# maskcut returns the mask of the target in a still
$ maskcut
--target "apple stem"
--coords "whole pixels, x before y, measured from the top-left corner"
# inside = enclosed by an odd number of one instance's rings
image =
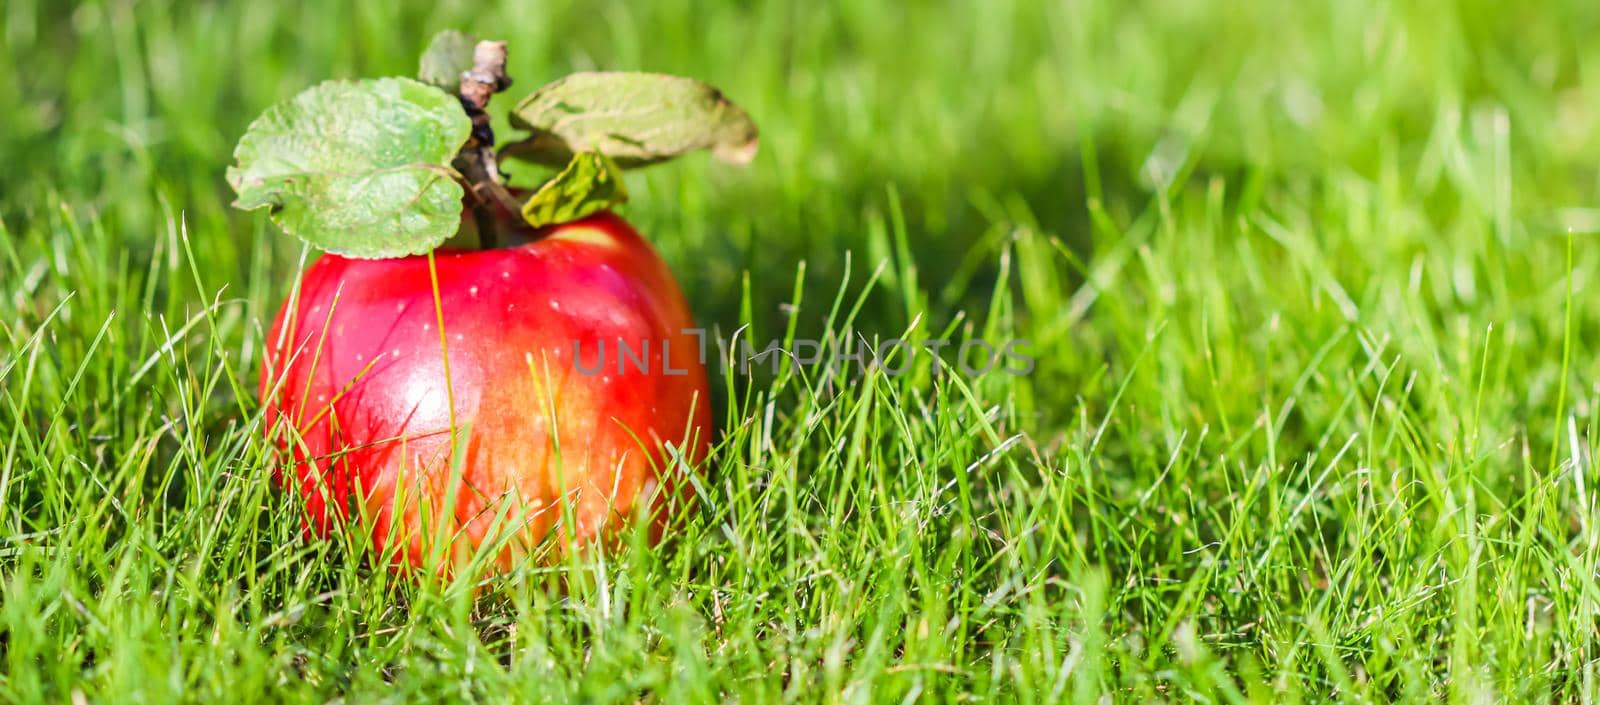
[[[505,41],[481,41],[474,47],[474,67],[461,74],[458,92],[460,102],[472,122],[471,136],[454,160],[453,165],[466,178],[474,202],[472,208],[475,222],[478,227],[481,247],[486,249],[496,247],[499,241],[497,208],[513,214],[520,212],[521,205],[503,184],[494,147],[495,138],[486,109],[493,94],[503,91],[513,83],[505,71],[507,50]]]

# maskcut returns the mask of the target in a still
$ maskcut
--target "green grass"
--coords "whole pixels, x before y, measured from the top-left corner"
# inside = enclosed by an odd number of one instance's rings
[[[1080,1],[698,3],[262,2],[4,0],[0,15],[0,660],[0,700],[125,702],[502,700],[711,702],[952,700],[1293,702],[1588,701],[1600,693],[1600,470],[1590,444],[1600,427],[1600,45],[1600,6],[1588,1],[1515,3]],[[294,499],[274,489],[254,391],[265,323],[288,292],[303,251],[257,215],[232,212],[222,174],[234,141],[259,110],[325,77],[408,74],[432,31],[451,26],[509,39],[517,92],[576,68],[656,69],[710,79],[751,110],[763,129],[763,154],[745,171],[693,159],[637,174],[627,212],[678,272],[699,320],[728,334],[748,323],[757,339],[853,331],[869,337],[1028,339],[1038,365],[1029,376],[873,372],[832,378],[813,368],[718,381],[719,448],[706,469],[704,510],[669,543],[520,573],[479,587],[397,579],[344,545],[303,539]]]

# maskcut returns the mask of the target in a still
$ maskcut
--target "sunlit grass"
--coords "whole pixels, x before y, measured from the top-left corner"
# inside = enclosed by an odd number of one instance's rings
[[[1592,440],[1600,422],[1596,225],[1600,215],[1600,7],[1592,3],[1183,2],[689,3],[237,3],[6,0],[0,17],[0,369],[0,694],[19,701],[214,702],[272,691],[282,701],[494,699],[709,702],[921,700],[1325,702],[1574,701],[1595,697],[1600,518]],[[275,489],[254,392],[266,326],[302,264],[303,250],[257,216],[232,212],[222,174],[243,125],[267,105],[326,77],[408,74],[431,32],[450,26],[510,40],[514,94],[576,68],[656,69],[709,79],[750,110],[762,128],[762,155],[742,171],[694,159],[632,175],[628,216],[673,265],[703,326],[755,344],[798,339],[1029,341],[1031,374],[941,374],[922,356],[904,374],[790,365],[743,375],[737,358],[714,371],[718,450],[704,473],[702,511],[670,540],[470,584],[396,577],[363,559],[362,540],[306,541],[293,498]]]

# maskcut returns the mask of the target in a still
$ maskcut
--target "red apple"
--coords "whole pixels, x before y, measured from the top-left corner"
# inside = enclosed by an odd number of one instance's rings
[[[608,212],[545,229],[537,240],[501,249],[435,251],[438,305],[427,256],[368,261],[327,254],[312,265],[272,326],[261,384],[269,431],[283,448],[290,471],[279,476],[304,495],[310,527],[320,533],[357,511],[378,550],[389,550],[396,564],[422,565],[432,550],[448,556],[441,570],[459,564],[490,537],[511,537],[491,558],[500,570],[548,548],[613,537],[637,516],[651,522],[651,536],[689,503],[688,470],[707,453],[711,432],[707,379],[684,296],[658,255],[624,220]]]

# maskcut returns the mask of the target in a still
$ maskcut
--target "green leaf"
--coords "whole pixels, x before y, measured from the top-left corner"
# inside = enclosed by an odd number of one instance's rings
[[[558,167],[580,152],[601,152],[623,167],[651,164],[695,150],[710,149],[718,159],[743,165],[755,156],[759,133],[746,112],[713,87],[695,80],[661,74],[622,72],[591,72],[570,75],[535,91],[516,106],[509,119],[514,127],[534,133],[528,140],[507,146],[506,155]]]
[[[460,225],[463,192],[449,163],[468,138],[472,125],[455,98],[425,84],[402,77],[370,80],[324,82],[266,110],[247,130],[233,153],[238,165],[228,168],[227,179],[239,196],[233,205],[246,211],[268,206],[275,222],[286,232],[328,252],[359,258],[386,258],[426,252],[454,234]]]
[[[594,213],[620,205],[628,199],[620,177],[620,170],[607,156],[593,152],[583,152],[573,156],[563,170],[540,187],[522,207],[522,215],[526,222],[535,227],[573,221]]]
[[[436,86],[453,95],[458,91],[461,74],[474,68],[474,48],[478,41],[476,37],[456,30],[444,30],[435,35],[421,58],[418,76],[422,81]]]

